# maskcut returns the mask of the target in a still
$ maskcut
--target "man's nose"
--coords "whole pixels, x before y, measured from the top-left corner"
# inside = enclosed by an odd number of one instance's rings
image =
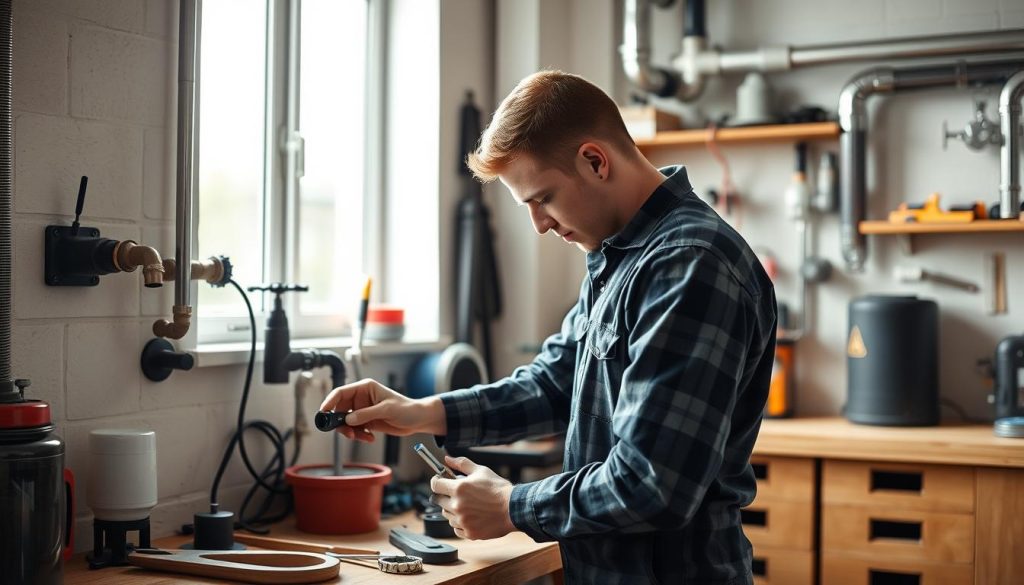
[[[545,213],[539,205],[530,205],[529,207],[531,220],[536,232],[541,236],[554,227],[555,223],[553,219]]]

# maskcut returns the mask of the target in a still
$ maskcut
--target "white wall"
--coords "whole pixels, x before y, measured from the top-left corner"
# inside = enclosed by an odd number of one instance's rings
[[[894,238],[869,237],[869,258],[863,275],[837,270],[831,281],[810,293],[814,331],[798,344],[798,414],[837,414],[845,400],[845,347],[847,304],[851,298],[868,293],[911,293],[936,300],[940,308],[940,390],[943,397],[957,402],[975,417],[992,417],[984,383],[975,373],[975,360],[990,357],[999,339],[1024,329],[1024,308],[1017,300],[1024,284],[1024,257],[1020,234],[963,236],[947,235],[915,238],[913,256],[904,255]],[[980,199],[990,204],[998,199],[998,149],[976,153],[957,142],[942,150],[941,125],[947,120],[951,129],[960,129],[972,116],[972,95],[987,96],[990,117],[994,117],[998,87],[979,91],[951,89],[935,90],[872,98],[870,104],[869,217],[880,218],[902,201],[922,201],[930,192],[941,192],[943,206]],[[921,2],[874,0],[853,3],[843,0],[714,0],[707,2],[709,41],[732,51],[779,44],[803,45],[1024,27],[1024,3],[1012,0]],[[753,246],[769,248],[780,260],[779,299],[794,305],[797,242],[782,207],[782,195],[793,170],[792,144],[722,146],[743,201],[742,217],[731,219]],[[552,45],[562,47],[561,60],[526,59],[528,65],[561,67],[587,74],[624,104],[629,93],[616,50],[621,38],[621,1],[596,3],[561,0],[562,12],[545,2],[548,19],[524,18],[533,3],[518,9],[517,16],[520,38],[528,38],[526,50],[544,42],[544,31],[559,30],[561,37]],[[521,251],[524,257],[543,265],[526,275],[516,274],[517,284],[507,285],[507,293],[546,309],[552,299],[566,303],[571,288],[564,279],[550,277],[560,260],[537,251],[525,214],[511,206],[502,206],[507,228],[503,252]],[[817,104],[835,112],[840,87],[857,72],[873,65],[863,63],[770,74],[779,108],[790,109],[799,104]],[[711,79],[703,97],[692,107],[662,101],[664,108],[682,112],[687,123],[694,127],[735,109],[735,89],[743,76]],[[721,170],[704,147],[660,151],[651,158],[658,164],[685,164],[696,189],[703,191],[720,183]],[[985,315],[983,297],[990,284],[983,281],[982,258],[993,250],[1007,253],[1009,314],[994,316]],[[654,9],[654,63],[665,66],[679,49],[683,5],[678,1],[670,10]],[[983,294],[971,294],[927,283],[899,284],[890,275],[899,263],[961,276],[980,285]],[[820,253],[841,268],[837,215],[821,217],[817,229]],[[556,329],[558,322],[552,315],[528,330],[508,320],[522,316],[512,312],[503,324],[511,346]],[[836,140],[812,144],[812,164],[824,150],[839,151]],[[514,76],[530,72],[521,69],[498,82],[497,100],[512,86]],[[527,355],[508,356],[507,366],[527,360]],[[499,32],[506,27],[499,9]],[[613,65],[616,75],[608,76],[607,67]],[[571,259],[582,267],[582,256]]]
[[[58,432],[67,442],[66,465],[77,474],[77,549],[91,548],[91,513],[86,503],[88,432],[97,428],[149,428],[157,431],[159,504],[152,514],[153,537],[168,535],[205,508],[214,473],[235,425],[245,366],[238,364],[176,372],[164,383],[151,383],[142,376],[137,362],[154,318],[170,315],[173,286],[156,291],[142,288],[140,273],[107,275],[96,288],[47,287],[43,283],[42,233],[46,224],[70,225],[80,175],[91,177],[82,224],[99,228],[103,236],[154,245],[167,256],[173,255],[173,229],[177,1],[69,0],[14,0],[14,127],[15,161],[13,301],[13,373],[33,381],[26,396],[50,402]],[[420,53],[430,71],[439,71],[440,52],[464,51],[465,70],[445,69],[459,87],[470,84],[487,99],[486,45],[478,35],[463,49],[439,47],[438,5],[434,3],[432,43]],[[294,401],[291,385],[263,386],[258,363],[246,419],[266,419],[283,430],[291,426]],[[442,119],[438,78],[430,89],[409,76],[391,83],[405,92],[399,99],[416,106],[435,134]],[[221,486],[221,506],[235,512],[251,482],[236,454]],[[433,188],[454,176],[453,150],[413,140],[404,144],[427,150],[436,158],[423,172],[433,176]],[[392,372],[401,381],[416,355],[373,358],[363,373],[385,381]],[[300,463],[329,462],[330,438],[315,431],[305,442]],[[487,23],[486,6],[466,0],[459,11],[446,12],[448,19],[462,18],[467,27]],[[434,206],[419,212],[423,230],[437,234],[437,216],[454,213]],[[266,442],[255,435],[246,442],[255,462],[267,460]],[[456,115],[462,89],[444,95],[448,119]],[[360,450],[359,460],[381,461],[381,444]],[[437,281],[427,292],[436,324],[439,290]],[[322,396],[308,396],[301,412],[313,414]],[[404,455],[400,470],[420,472],[419,462]],[[201,244],[193,253],[201,258],[220,251],[203,249]],[[235,275],[245,285],[248,275]],[[403,184],[391,179],[393,189]]]

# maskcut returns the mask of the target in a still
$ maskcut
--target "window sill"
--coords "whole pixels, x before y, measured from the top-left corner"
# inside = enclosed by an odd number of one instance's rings
[[[195,367],[207,367],[244,364],[249,360],[250,342],[233,342],[229,343],[203,344],[196,349],[189,351],[195,362]],[[363,352],[369,357],[375,357],[412,354],[439,351],[450,345],[451,340],[446,337],[439,339],[405,339],[395,342],[386,342],[364,341]],[[290,344],[293,350],[310,348],[331,350],[341,355],[353,346],[353,339],[348,337],[293,339]],[[263,363],[263,342],[256,342],[256,363]]]

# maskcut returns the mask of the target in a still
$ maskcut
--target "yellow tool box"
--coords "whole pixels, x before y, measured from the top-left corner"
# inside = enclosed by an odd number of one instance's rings
[[[903,203],[895,210],[889,213],[888,222],[901,224],[908,223],[964,223],[987,218],[985,203],[978,201],[970,205],[953,206],[947,211],[942,210],[939,205],[939,193],[932,193],[923,204],[913,204]]]

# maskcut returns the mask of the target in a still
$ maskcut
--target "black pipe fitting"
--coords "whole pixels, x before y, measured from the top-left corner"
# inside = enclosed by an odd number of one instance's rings
[[[319,431],[328,432],[336,428],[347,424],[345,420],[346,413],[330,411],[318,411],[314,417],[314,424]]]

